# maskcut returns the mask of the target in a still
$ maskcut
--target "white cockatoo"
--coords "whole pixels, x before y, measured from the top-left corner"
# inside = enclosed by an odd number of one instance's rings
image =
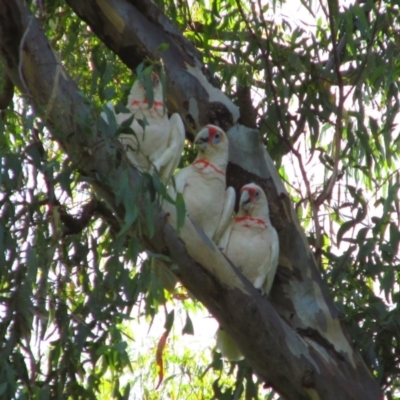
[[[167,182],[174,172],[179,163],[184,146],[185,136],[185,130],[181,117],[176,112],[169,118],[165,107],[161,82],[157,74],[152,71],[151,76],[153,95],[153,104],[149,108],[149,101],[146,89],[142,82],[138,78],[134,83],[131,89],[126,108],[131,112],[115,114],[116,121],[118,125],[122,124],[133,116],[133,120],[130,126],[135,134],[120,134],[118,138],[124,147],[128,158],[133,165],[145,171],[151,171],[154,167],[163,179],[164,178]],[[109,108],[114,111],[112,104],[108,103]]]
[[[264,192],[257,184],[252,183],[242,186],[238,213],[224,233],[219,243],[222,250],[233,263],[253,285],[263,293],[268,295],[271,289],[278,263],[279,253],[279,239],[277,233],[270,220],[268,202]],[[231,361],[239,360],[243,357],[234,342],[226,332],[220,329],[217,332],[217,346],[223,357]]]
[[[196,136],[194,143],[198,148],[198,155],[193,163],[177,172],[175,176],[175,185],[170,185],[168,190],[171,197],[175,198],[177,192],[183,196],[187,213],[191,219],[211,239],[217,241],[229,224],[234,209],[235,199],[235,192],[232,187],[226,188],[226,169],[228,162],[228,140],[224,131],[215,125],[206,125]],[[160,259],[154,258],[152,266],[155,275],[164,288],[170,291],[174,288],[177,279]]]
[[[196,136],[194,143],[198,148],[198,154],[193,163],[179,171],[175,177],[175,188],[178,193],[182,193],[185,203],[187,213],[191,219],[200,227],[209,238],[217,241],[228,226],[234,209],[235,197],[235,190],[231,187],[226,188],[226,169],[228,162],[228,139],[224,131],[218,127],[213,125],[206,125]]]

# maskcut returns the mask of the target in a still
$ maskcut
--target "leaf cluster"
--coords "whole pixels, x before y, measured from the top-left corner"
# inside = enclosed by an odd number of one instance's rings
[[[157,2],[200,51],[215,81],[239,105],[242,123],[259,128],[264,143],[279,168],[325,277],[350,329],[354,343],[390,398],[396,398],[399,385],[400,324],[399,293],[400,268],[399,255],[399,122],[400,43],[399,10],[394,1],[358,2],[346,8],[334,5],[317,13],[311,2],[301,1],[300,9],[311,23],[302,23],[285,14],[284,2],[218,0],[194,2],[167,0]],[[191,316],[200,308],[180,285],[172,294],[164,290],[164,281],[153,272],[150,253],[143,253],[142,234],[153,235],[153,206],[166,190],[155,176],[143,176],[142,185],[133,193],[125,181],[115,182],[121,207],[127,211],[122,230],[115,230],[115,213],[97,199],[89,184],[53,141],[24,98],[16,95],[9,108],[0,113],[0,336],[1,340],[0,393],[1,398],[128,398],[141,381],[144,398],[254,398],[269,397],[244,362],[227,367],[217,354],[197,365],[189,349],[179,358],[168,346],[164,349],[164,393],[150,390],[157,376],[154,358],[145,351],[132,354],[130,347],[136,333],[129,330],[129,322],[149,324],[163,311],[168,316],[180,301]],[[63,2],[46,0],[31,6],[64,66],[79,86],[83,96],[100,110],[108,100],[124,103],[135,77]],[[135,205],[142,192],[150,192],[148,212],[142,221]],[[183,165],[193,159],[194,150],[186,146]],[[192,332],[188,321],[184,333]]]

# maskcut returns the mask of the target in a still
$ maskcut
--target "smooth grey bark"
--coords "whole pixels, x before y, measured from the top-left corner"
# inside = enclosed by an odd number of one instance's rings
[[[146,245],[157,252],[167,248],[166,252],[178,265],[177,275],[182,282],[209,310],[233,338],[258,375],[289,399],[376,399],[381,397],[379,387],[354,349],[321,277],[289,199],[270,158],[263,148],[256,131],[237,124],[238,110],[226,96],[208,83],[197,52],[150,1],[129,2],[122,0],[67,0],[69,4],[80,17],[89,23],[94,32],[133,69],[145,56],[156,57],[159,44],[169,41],[170,49],[162,55],[168,78],[168,105],[171,111],[178,111],[183,117],[189,132],[194,132],[203,124],[213,122],[227,130],[232,144],[231,151],[230,181],[236,187],[253,180],[265,188],[271,207],[272,221],[280,234],[281,254],[278,274],[269,301],[261,296],[229,263],[212,242],[199,232],[187,218],[179,238],[174,231],[174,208],[170,210],[169,223],[164,213],[157,215],[154,238],[143,238]],[[30,101],[36,112],[44,121],[81,173],[91,178],[98,191],[114,208],[121,221],[125,211],[116,205],[114,194],[122,173],[129,173],[129,183],[133,190],[138,185],[139,174],[124,164],[117,164],[116,153],[118,144],[111,141],[112,147],[103,145],[111,139],[102,137],[96,129],[96,116],[78,93],[78,89],[57,60],[37,22],[21,0],[0,0],[0,53],[12,81]],[[138,207],[144,207],[142,198]]]

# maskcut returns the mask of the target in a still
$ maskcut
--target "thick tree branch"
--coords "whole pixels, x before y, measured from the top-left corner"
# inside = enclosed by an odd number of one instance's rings
[[[230,115],[231,123],[224,117],[220,125],[233,123],[228,135],[233,144],[231,153],[236,157],[234,168],[241,168],[241,177],[261,183],[268,193],[273,213],[273,222],[280,232],[281,250],[279,277],[272,291],[272,305],[247,282],[227,260],[214,244],[187,219],[179,237],[175,233],[175,209],[170,207],[168,222],[165,214],[159,214],[156,219],[154,237],[143,239],[159,252],[166,247],[170,257],[178,264],[177,275],[185,286],[204,304],[235,340],[256,373],[289,399],[380,399],[379,387],[370,375],[359,356],[352,348],[312,257],[303,233],[279,177],[256,132],[234,124],[238,117],[237,110],[229,99],[207,82],[198,61],[192,61],[182,46],[157,25],[162,18],[147,19],[138,9],[122,0],[89,0],[85,2],[69,0],[80,16],[96,26],[95,31],[132,67],[137,60],[138,54],[156,56],[157,45],[170,40],[170,49],[162,55],[169,79],[168,100],[187,118],[189,113],[196,122],[194,126],[208,122],[216,99]],[[54,138],[59,141],[72,161],[82,173],[90,178],[100,194],[111,204],[122,222],[124,217],[124,208],[116,205],[115,194],[122,175],[128,174],[130,187],[134,190],[139,183],[139,174],[117,159],[118,144],[112,140],[107,147],[103,145],[109,139],[101,137],[96,127],[97,117],[80,96],[78,89],[58,62],[37,22],[21,0],[0,0],[0,52],[10,78],[30,100],[37,114],[43,118]],[[143,216],[146,198],[140,198],[138,205]],[[263,165],[259,166],[247,158],[257,159],[263,159]],[[172,71],[172,65],[178,66],[178,71]]]
[[[5,71],[1,71],[0,86],[0,110],[6,109],[11,102],[13,98],[14,92],[14,86],[12,80],[10,79]]]
[[[77,0],[67,0],[67,2],[79,16],[89,24],[94,32],[99,36],[110,49],[120,56],[121,60],[134,70],[137,65],[146,57],[156,60],[162,58],[164,67],[168,77],[167,86],[167,93],[175,92],[175,96],[168,96],[168,107],[171,111],[180,113],[186,123],[187,130],[194,134],[203,126],[208,123],[213,123],[222,127],[227,130],[235,123],[239,115],[237,108],[226,96],[208,82],[204,74],[204,66],[200,61],[197,50],[193,46],[163,14],[153,2],[136,1],[131,4],[127,1],[119,1],[93,0],[84,2]],[[160,52],[160,46],[166,42],[169,46],[167,51]],[[203,79],[203,85],[198,85],[198,79]]]

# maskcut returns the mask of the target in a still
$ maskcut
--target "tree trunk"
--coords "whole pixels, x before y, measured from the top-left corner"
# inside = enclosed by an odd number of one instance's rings
[[[238,189],[245,183],[253,181],[265,188],[270,205],[272,222],[278,232],[280,240],[280,258],[277,276],[269,299],[262,297],[207,237],[198,232],[188,217],[178,237],[174,229],[176,216],[174,207],[167,210],[170,215],[158,213],[153,238],[143,237],[145,244],[153,250],[167,254],[178,264],[177,277],[208,309],[233,338],[256,373],[288,399],[378,399],[382,397],[378,385],[355,350],[320,274],[303,232],[285,189],[269,156],[266,152],[257,131],[238,124],[239,110],[227,96],[210,84],[197,51],[150,0],[131,1],[121,0],[67,0],[68,4],[115,53],[132,69],[146,56],[153,58],[162,57],[168,79],[167,88],[168,106],[170,110],[181,114],[188,132],[193,134],[205,123],[216,123],[228,132],[230,147],[229,183]],[[12,82],[29,99],[36,112],[48,126],[54,139],[58,141],[83,175],[90,177],[98,191],[111,204],[122,221],[124,210],[116,206],[115,193],[122,174],[126,173],[126,164],[119,165],[116,158],[96,129],[96,116],[79,94],[76,84],[70,79],[53,52],[39,25],[22,0],[0,0],[0,53]],[[137,171],[129,169],[129,184],[134,191],[139,179]],[[159,53],[158,48],[161,43],[170,43],[167,51]],[[145,198],[141,198],[138,204],[143,216]]]

